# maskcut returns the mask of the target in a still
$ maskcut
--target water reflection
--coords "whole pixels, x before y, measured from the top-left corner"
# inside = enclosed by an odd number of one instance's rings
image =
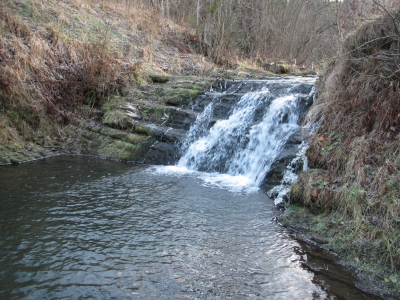
[[[275,225],[273,219],[275,215],[273,204],[263,193],[235,193],[222,189],[210,188],[202,185],[202,180],[188,174],[180,176],[168,176],[150,173],[146,167],[82,157],[56,157],[34,163],[0,168],[0,196],[2,208],[0,214],[0,297],[4,299],[113,299],[300,299],[307,299],[331,297],[335,299],[349,299],[315,279],[314,273],[302,266],[302,252],[308,249],[289,237],[289,233]],[[345,286],[355,295],[363,296],[358,290]]]

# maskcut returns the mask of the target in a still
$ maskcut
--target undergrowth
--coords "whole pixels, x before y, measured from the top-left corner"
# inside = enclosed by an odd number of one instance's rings
[[[389,12],[386,16],[365,25],[347,38],[342,55],[330,63],[324,75],[320,78],[318,100],[309,117],[321,120],[321,125],[310,141],[310,146],[307,153],[311,170],[301,175],[298,183],[292,188],[291,201],[303,203],[316,213],[329,211],[345,220],[350,220],[347,224],[346,230],[337,231],[335,238],[344,241],[349,249],[366,251],[365,259],[389,266],[394,270],[400,270],[400,102],[400,11]]]

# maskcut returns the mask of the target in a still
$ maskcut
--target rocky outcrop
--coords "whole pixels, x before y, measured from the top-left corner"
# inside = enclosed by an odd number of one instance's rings
[[[285,144],[281,150],[278,156],[272,165],[269,171],[266,175],[263,181],[263,186],[266,188],[280,184],[284,176],[284,174],[288,166],[296,156],[298,153],[299,145],[304,141],[305,137],[302,133],[300,127],[299,130],[290,136]],[[295,172],[300,172],[303,166],[301,162],[296,163],[298,164],[291,166]]]
[[[76,114],[77,118],[70,124],[63,129],[61,147],[54,143],[48,147],[52,153],[69,153],[99,156],[105,158],[151,164],[173,164],[178,158],[179,148],[178,144],[185,136],[187,131],[196,118],[197,113],[201,110],[201,103],[196,111],[191,109],[197,97],[205,94],[214,78],[202,78],[194,76],[149,76],[149,82],[127,88],[118,95],[108,97],[96,105],[83,105],[78,108]]]

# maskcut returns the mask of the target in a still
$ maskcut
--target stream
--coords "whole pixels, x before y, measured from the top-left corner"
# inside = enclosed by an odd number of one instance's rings
[[[261,190],[237,190],[217,185],[206,178],[214,176],[196,171],[179,172],[168,167],[144,166],[103,160],[90,157],[59,156],[31,163],[0,168],[0,295],[0,299],[375,299],[355,288],[356,278],[334,263],[334,258],[308,245],[301,244],[292,237],[290,232],[276,224],[274,219],[278,212],[272,200]]]
[[[298,172],[306,168],[305,141],[312,128],[299,124],[315,99],[314,78],[286,78],[221,82],[186,107],[176,109],[167,126],[157,129],[163,132],[139,164],[116,162],[87,157],[59,156],[21,165],[0,167],[0,299],[375,299],[356,288],[357,278],[334,263],[335,258],[318,249],[297,241],[291,232],[279,226],[275,221],[279,212],[275,205],[282,203]],[[177,132],[186,138],[178,143],[167,135]]]

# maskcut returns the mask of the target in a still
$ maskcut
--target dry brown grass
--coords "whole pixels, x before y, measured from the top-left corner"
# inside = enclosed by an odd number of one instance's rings
[[[203,61],[200,56],[191,51],[191,46],[193,35],[192,29],[176,24],[164,17],[157,11],[136,5],[132,1],[72,0],[5,0],[0,2],[0,117],[5,121],[1,123],[0,144],[12,144],[14,140],[36,141],[37,136],[48,136],[52,131],[60,135],[56,127],[73,122],[79,117],[76,107],[84,103],[94,106],[102,98],[108,95],[121,93],[125,86],[132,83],[145,81],[147,74],[161,73],[197,75],[205,75],[212,70],[212,64]],[[148,60],[140,55],[141,51],[147,51],[150,57]]]
[[[323,173],[308,172],[300,178],[299,187],[292,191],[293,201],[305,203],[315,211],[328,209],[341,214],[345,218],[352,218],[355,231],[364,228],[359,232],[360,244],[369,245],[370,252],[381,255],[383,263],[388,263],[394,269],[400,270],[400,166],[399,162],[400,134],[400,36],[398,30],[400,26],[400,12],[394,12],[396,20],[387,16],[365,25],[346,39],[343,56],[330,63],[324,76],[320,79],[319,90],[319,98],[309,117],[322,120],[321,126],[312,139],[307,154],[309,158],[310,167],[324,170]],[[373,219],[373,227],[361,225]],[[315,182],[327,182],[322,186],[317,187]]]
[[[105,43],[96,42],[84,42],[77,40],[71,40],[61,33],[53,23],[44,23],[40,27],[25,21],[11,9],[2,5],[0,13],[0,56],[1,62],[0,67],[1,111],[24,138],[29,138],[29,134],[40,128],[43,121],[49,117],[55,121],[67,123],[71,121],[71,112],[86,99],[90,98],[93,103],[105,96],[117,93],[128,83],[129,77],[136,65],[128,61],[122,61],[118,53],[111,52]],[[33,12],[38,14],[37,7],[39,2],[30,1]],[[1,141],[4,142],[4,134]]]

